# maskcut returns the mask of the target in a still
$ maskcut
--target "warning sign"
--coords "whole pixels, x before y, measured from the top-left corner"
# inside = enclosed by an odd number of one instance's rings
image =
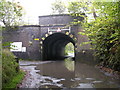
[[[33,39],[37,41],[40,39],[38,38]]]

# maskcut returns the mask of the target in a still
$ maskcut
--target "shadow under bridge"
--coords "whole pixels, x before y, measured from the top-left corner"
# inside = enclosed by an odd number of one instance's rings
[[[43,56],[42,54],[43,58],[41,59],[46,60],[63,60],[65,57],[65,46],[69,43],[71,42],[75,47],[75,43],[73,39],[67,35],[63,33],[55,33],[51,35],[46,38],[43,42]]]

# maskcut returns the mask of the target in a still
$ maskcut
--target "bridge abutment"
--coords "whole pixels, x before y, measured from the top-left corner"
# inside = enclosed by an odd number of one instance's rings
[[[35,40],[36,38],[40,38],[40,26],[38,25],[28,25],[24,26],[19,26],[16,30],[12,30],[6,31],[8,30],[3,31],[3,43],[6,42],[18,42],[18,45],[20,41],[22,44],[20,48],[20,50],[13,51],[13,52],[18,58],[22,59],[26,59],[29,60],[27,59],[36,60],[40,60],[41,57],[40,52],[39,40]],[[22,51],[22,48],[24,48],[27,50]]]

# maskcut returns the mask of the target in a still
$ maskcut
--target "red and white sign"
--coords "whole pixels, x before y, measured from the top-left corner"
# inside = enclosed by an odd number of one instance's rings
[[[58,28],[57,32],[61,32],[60,28]]]

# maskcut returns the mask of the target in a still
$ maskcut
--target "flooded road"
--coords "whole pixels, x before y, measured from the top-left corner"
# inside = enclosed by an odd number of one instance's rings
[[[103,73],[93,65],[91,65],[84,63],[79,62],[75,62],[69,59],[67,59],[63,61],[20,61],[20,68],[27,71],[28,73],[27,75],[20,86],[18,87],[21,88],[64,88],[62,89],[71,88],[120,88],[120,80],[117,80],[110,76]]]

